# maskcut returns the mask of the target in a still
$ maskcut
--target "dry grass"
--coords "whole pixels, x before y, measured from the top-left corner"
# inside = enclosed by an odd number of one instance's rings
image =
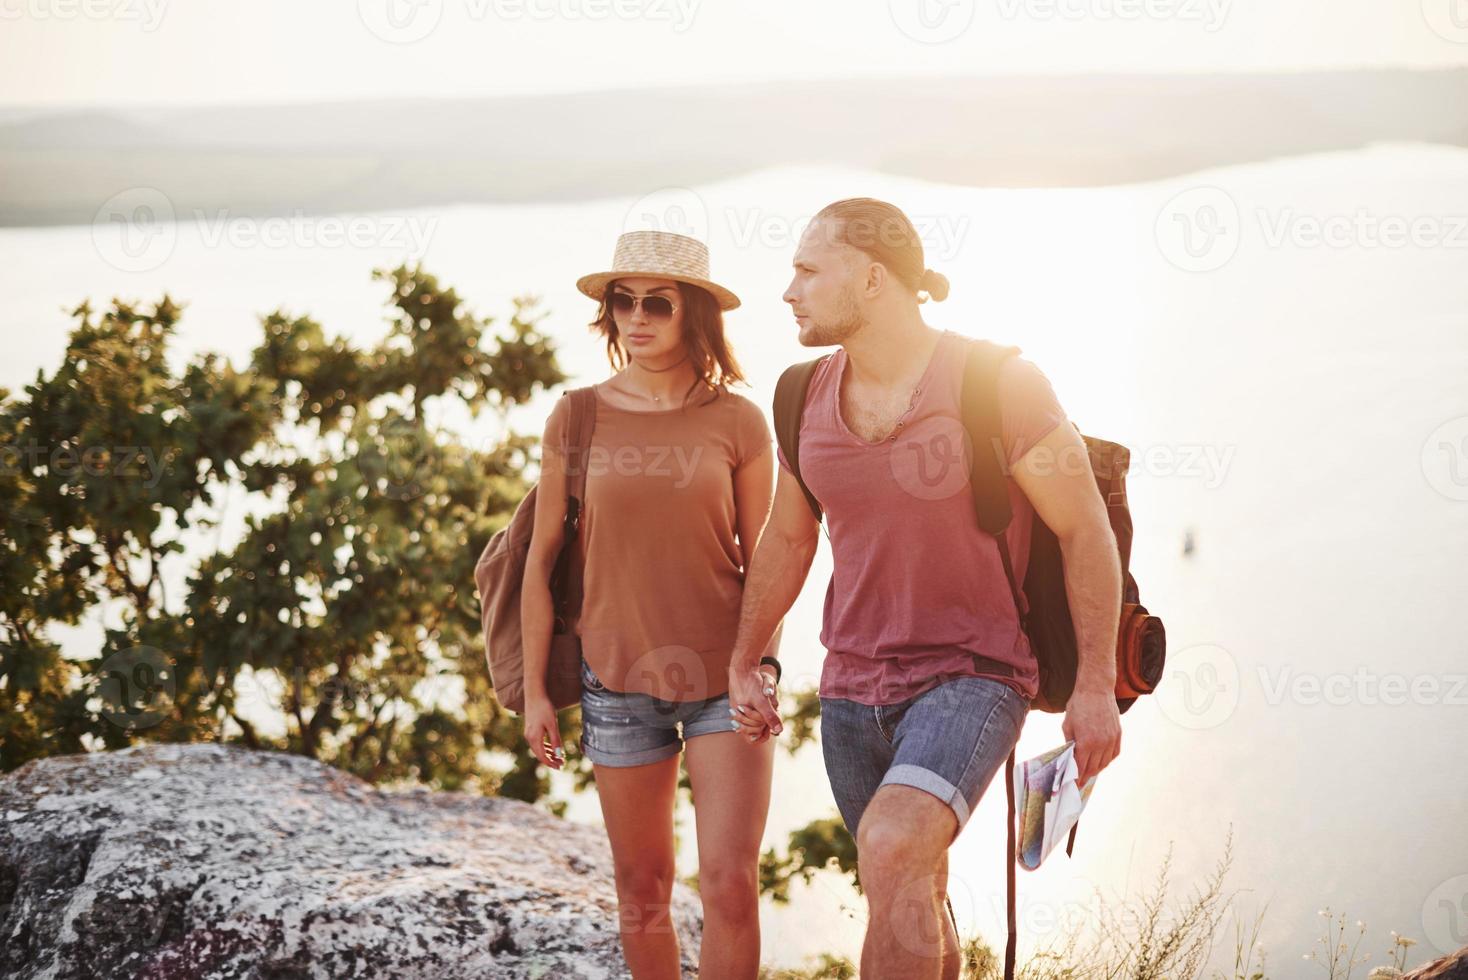
[[[1209,875],[1180,901],[1170,899],[1171,847],[1164,858],[1150,891],[1137,898],[1106,899],[1097,893],[1086,918],[1094,924],[1087,935],[1072,934],[1032,953],[1017,969],[1018,980],[1203,980],[1224,918],[1233,917],[1233,968],[1227,973],[1215,970],[1206,980],[1268,980],[1266,956],[1259,939],[1267,909],[1244,921],[1235,904],[1236,894],[1223,887],[1233,857],[1231,830],[1220,858]],[[1326,908],[1319,913],[1325,920],[1325,933],[1302,958],[1320,965],[1327,980],[1347,980],[1371,958],[1360,950],[1366,934],[1365,924],[1357,921],[1355,935],[1348,940],[1346,918]],[[762,971],[760,980],[847,980],[856,976],[855,966],[847,959],[827,955],[803,969]],[[962,944],[965,980],[1000,980],[1003,957],[979,937],[971,937]],[[1408,951],[1416,941],[1393,932],[1386,964],[1372,969],[1366,980],[1391,980],[1402,975]]]

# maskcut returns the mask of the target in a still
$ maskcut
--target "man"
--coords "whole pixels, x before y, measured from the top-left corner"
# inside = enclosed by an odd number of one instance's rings
[[[1037,684],[1037,666],[1022,630],[995,539],[979,529],[972,504],[958,403],[967,343],[961,335],[925,324],[919,304],[947,296],[948,280],[924,266],[921,242],[906,215],[888,203],[862,198],[836,202],[819,212],[800,239],[787,292],[803,346],[841,345],[813,374],[801,422],[798,459],[803,478],[825,512],[834,560],[820,639],[827,652],[821,678],[821,740],[834,796],[857,845],[862,886],[871,907],[860,971],[867,978],[957,978],[960,967],[956,933],[941,908],[947,889],[947,850],[1015,744]],[[1006,533],[1017,579],[1023,582],[1032,520],[1038,514],[1059,538],[1081,662],[1062,730],[1074,742],[1083,783],[1120,753],[1120,724],[1113,691],[1122,576],[1115,540],[1086,460],[1085,447],[1037,366],[1010,356],[999,374],[999,401],[1014,517]],[[780,733],[782,724],[759,671],[759,654],[801,590],[817,545],[819,525],[782,450],[773,512],[749,565],[729,681],[731,709],[751,742]]]

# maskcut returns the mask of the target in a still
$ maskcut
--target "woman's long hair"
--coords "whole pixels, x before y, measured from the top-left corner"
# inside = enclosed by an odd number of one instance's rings
[[[683,397],[685,404],[690,395],[699,388],[722,393],[730,383],[745,383],[744,375],[726,340],[722,312],[713,295],[701,287],[675,280],[680,296],[682,334],[689,361],[695,373],[695,380]],[[631,362],[611,310],[611,298],[616,281],[607,284],[596,319],[588,325],[605,338],[608,359],[613,369],[619,371]]]

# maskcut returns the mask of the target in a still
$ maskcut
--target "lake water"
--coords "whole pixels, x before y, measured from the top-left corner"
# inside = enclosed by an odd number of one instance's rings
[[[160,225],[130,251],[108,226],[0,230],[5,358],[0,384],[15,389],[58,363],[71,324],[64,311],[89,297],[98,308],[113,294],[151,302],[165,290],[186,303],[176,356],[213,348],[241,364],[259,337],[258,316],[277,309],[315,316],[327,330],[366,344],[382,333],[385,289],[368,271],[399,262],[421,236],[426,266],[482,314],[507,316],[513,295],[538,293],[574,384],[605,377],[605,358],[584,327],[594,310],[573,288],[578,275],[606,267],[617,231],[653,222],[701,234],[712,246],[715,274],[745,300],[727,323],[757,400],[767,408],[778,371],[805,356],[781,296],[802,222],[831,199],[864,194],[898,202],[923,231],[931,265],[953,280],[950,300],[923,308],[930,324],[1019,344],[1044,371],[1081,429],[1132,448],[1130,491],[1136,530],[1132,564],[1145,603],[1166,621],[1170,650],[1168,683],[1125,715],[1123,753],[1099,781],[1070,859],[1054,854],[1037,873],[1020,872],[1022,945],[1065,929],[1095,888],[1112,897],[1146,891],[1170,842],[1177,895],[1211,869],[1232,826],[1236,855],[1229,881],[1246,916],[1268,903],[1263,939],[1273,976],[1305,976],[1325,905],[1367,923],[1372,962],[1380,962],[1392,929],[1420,940],[1409,965],[1468,942],[1468,646],[1463,623],[1468,543],[1468,150],[1396,145],[1205,172],[1161,183],[1099,189],[1011,191],[940,186],[873,174],[792,168],[761,172],[712,186],[573,205],[459,207],[418,214],[357,216],[357,244],[332,244],[328,222]],[[818,951],[858,952],[865,908],[842,881],[830,875],[764,915],[767,960],[793,964]],[[952,851],[953,897],[961,924],[1003,948],[1003,793],[997,781]],[[834,811],[818,750],[780,756],[767,845],[783,846],[789,830]],[[817,638],[830,557],[825,546],[787,623],[784,655],[791,686],[814,683],[822,654]],[[1059,717],[1032,715],[1019,749],[1027,757],[1061,742]],[[516,427],[538,432],[552,396],[514,413]],[[595,800],[575,800],[573,819],[597,820]],[[96,642],[94,625],[75,631],[74,643]],[[471,439],[495,434],[463,423]]]

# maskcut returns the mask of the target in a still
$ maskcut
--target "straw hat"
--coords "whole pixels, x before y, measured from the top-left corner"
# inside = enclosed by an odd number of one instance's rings
[[[665,278],[701,287],[713,295],[722,310],[733,310],[741,304],[735,293],[709,280],[709,258],[707,246],[703,242],[688,236],[660,231],[643,230],[623,233],[617,240],[611,270],[580,277],[576,286],[583,294],[601,301],[608,283],[620,278],[635,277]]]

